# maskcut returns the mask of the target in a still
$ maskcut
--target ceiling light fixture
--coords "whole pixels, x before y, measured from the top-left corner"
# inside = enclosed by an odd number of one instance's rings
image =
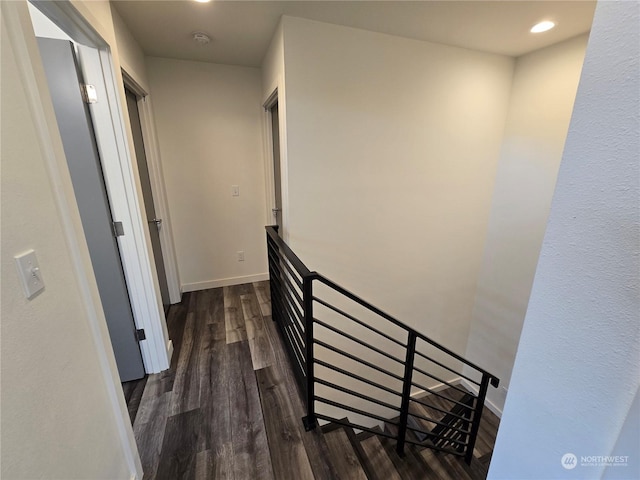
[[[208,3],[212,0],[194,0],[195,2],[200,3]]]
[[[551,21],[542,21],[533,26],[530,30],[531,33],[541,33],[549,30],[555,27],[555,23]]]
[[[198,43],[202,45],[205,45],[211,42],[211,38],[206,34],[202,32],[194,32],[192,35],[193,40]]]

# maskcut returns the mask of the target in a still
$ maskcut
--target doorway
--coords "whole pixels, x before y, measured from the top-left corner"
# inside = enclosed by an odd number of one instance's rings
[[[277,94],[267,105],[266,107],[270,115],[273,168],[274,194],[274,208],[272,208],[272,213],[274,221],[279,228],[280,236],[283,232],[282,209],[281,165],[280,144],[279,109]]]
[[[170,304],[170,299],[160,235],[163,220],[157,216],[155,206],[148,166],[138,105],[138,101],[144,101],[144,97],[136,95],[125,83],[125,90],[127,102],[127,106],[134,143],[135,152],[143,196],[143,200],[149,234],[151,239],[153,253],[165,316],[167,315]]]
[[[145,373],[158,373],[168,368],[173,347],[168,335],[164,313],[160,304],[160,296],[155,287],[152,252],[148,245],[141,212],[142,202],[136,184],[138,180],[133,167],[124,121],[126,99],[122,87],[118,88],[119,69],[111,55],[111,46],[68,2],[30,1],[25,19],[30,17],[32,29],[21,34],[27,37],[35,32],[36,36],[59,39],[73,45],[72,55],[76,60],[75,95],[81,95],[78,83],[81,78],[93,86],[98,98],[96,103],[83,104],[93,146],[98,155],[97,172],[102,174],[100,188],[93,191],[95,197],[106,199],[110,221],[117,221],[112,227],[120,234],[115,241],[117,247],[119,271],[124,273],[124,290],[129,299],[129,318],[133,318],[132,326],[127,328],[136,340],[137,356],[141,358]],[[90,317],[92,330],[106,357],[103,371],[108,378],[121,379],[119,365],[113,364],[109,357],[116,352],[111,337],[110,325],[104,323],[107,311],[99,287],[95,292],[99,295],[96,315]],[[77,216],[84,204],[75,192],[65,152],[61,164],[54,165],[69,182],[71,196],[66,201],[72,208],[66,211],[70,222],[79,219],[78,227],[69,232],[73,242],[89,244],[82,216]],[[80,259],[79,272],[94,289],[99,286],[91,253],[87,252],[91,265]],[[48,130],[42,134],[43,142],[50,143],[50,136],[62,138],[57,119],[58,113],[52,108],[53,123],[48,116],[44,124]],[[34,75],[42,85],[37,89],[30,84],[35,99],[42,94],[49,96],[48,79],[38,71]],[[26,56],[25,65],[41,63],[42,55],[35,57]],[[36,114],[44,114],[47,108],[37,107]],[[69,196],[69,191],[60,187],[60,195]],[[42,147],[52,152],[54,147]],[[92,309],[96,308],[95,302],[91,300]],[[62,102],[62,108],[67,108],[66,102]],[[74,133],[69,137],[75,141]],[[114,282],[108,288],[120,283]]]
[[[140,338],[136,328],[123,269],[117,237],[125,233],[120,223],[114,220],[108,197],[93,126],[87,102],[87,97],[83,98],[82,89],[86,88],[77,60],[75,46],[71,41],[38,37],[38,44],[53,104],[84,232],[121,381],[124,382],[144,377],[145,370],[139,345]]]

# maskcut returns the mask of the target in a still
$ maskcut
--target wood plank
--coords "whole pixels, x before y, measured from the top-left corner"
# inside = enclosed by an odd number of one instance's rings
[[[313,480],[314,476],[305,447],[302,441],[300,430],[299,419],[295,414],[284,382],[272,366],[256,371],[260,392],[266,427],[271,453],[274,474],[277,479]]]
[[[372,468],[379,480],[402,480],[394,466],[385,451],[377,436],[374,435],[360,442],[360,443],[368,459],[371,464]]]
[[[200,379],[198,366],[201,326],[203,322],[196,320],[196,312],[189,312],[187,315],[183,341],[179,359],[176,367],[175,378],[172,391],[172,397],[170,411],[170,415],[173,415],[195,409],[200,406]]]
[[[243,314],[251,355],[254,371],[272,365],[275,361],[271,344],[265,330],[262,315],[260,312],[258,302],[254,294],[240,296]]]
[[[231,443],[226,443],[219,450],[215,451],[212,449],[200,452],[196,456],[195,480],[236,480],[233,470],[233,449]]]
[[[349,440],[344,428],[340,428],[325,434],[325,438],[335,466],[340,478],[346,480],[367,480],[367,477]]]
[[[156,478],[163,479],[189,479],[195,477],[196,469],[196,458],[198,453],[208,449],[207,440],[203,434],[202,428],[203,418],[200,408],[172,416],[167,419],[164,438]]]
[[[164,437],[167,419],[170,400],[170,391],[158,396],[148,394],[147,407],[149,414],[144,422],[140,421],[143,416],[139,414],[133,427],[134,435],[136,442],[144,473],[144,479],[151,479],[156,478],[156,473],[160,458]]]
[[[230,406],[229,404],[232,437],[234,474],[236,478],[259,479],[270,479],[274,478],[267,437],[256,377],[253,370],[248,343],[244,341],[226,345],[229,356],[229,373],[230,379],[229,390]]]
[[[196,463],[196,476],[205,474],[204,478],[225,479],[231,479],[235,478],[233,471],[233,456],[231,418],[232,403],[230,397],[230,386],[231,380],[229,370],[229,354],[226,342],[226,332],[224,315],[213,323],[206,325],[208,333],[201,346],[200,375],[200,401],[205,417],[205,433],[209,441],[210,449],[205,459],[199,456]],[[205,469],[207,474],[201,473]],[[222,303],[222,297],[218,300]]]
[[[260,308],[261,313],[264,317],[271,316],[271,305],[270,288],[269,281],[263,281],[261,282],[255,282],[253,285],[255,292]]]
[[[223,326],[225,321],[224,310],[224,293],[223,288],[215,288],[210,291],[209,306],[208,310],[207,323],[217,323],[222,322]]]
[[[400,457],[396,451],[397,442],[387,437],[379,437],[380,442],[399,474],[401,478],[405,479],[422,478],[438,478],[433,470],[423,459],[413,447],[409,445],[405,445],[405,457]],[[390,425],[385,423],[385,431],[389,432]]]
[[[123,383],[122,385],[126,403],[130,418],[131,423],[133,426],[140,404],[148,378],[147,374],[141,379]]]
[[[293,410],[301,435],[312,469],[316,479],[340,479],[333,464],[329,450],[320,427],[306,433],[301,425],[301,418],[306,415],[306,410],[302,400],[302,395],[294,375],[275,323],[268,317],[263,320],[272,347],[275,359],[274,369],[280,376],[284,384],[289,397],[290,404]]]
[[[461,457],[457,457],[449,454],[440,453],[435,455],[437,455],[447,471],[450,473],[451,477],[457,480],[473,480],[470,475],[467,469],[468,468],[464,461]]]
[[[136,424],[141,423],[147,423],[151,421],[153,417],[157,415],[159,411],[164,406],[159,403],[159,399],[164,396],[169,400],[166,406],[167,408],[167,413],[164,415],[168,415],[168,409],[171,396],[171,390],[167,390],[163,374],[158,374],[150,375],[146,384],[141,400],[139,409],[134,424],[134,429]]]
[[[429,466],[436,476],[435,478],[439,478],[445,480],[451,479],[453,480],[457,480],[455,476],[451,472],[447,470],[448,466],[442,463],[440,459],[442,455],[439,454],[433,450],[427,448],[420,451],[420,455]]]
[[[279,373],[286,385],[295,414],[301,417],[306,415],[306,410],[302,401],[303,393],[297,381],[292,369],[288,354],[285,348],[277,326],[270,318],[265,318],[263,323],[271,344],[274,355],[275,363],[275,370]]]
[[[195,480],[214,480],[214,471],[212,459],[212,452],[210,449],[199,452],[196,454],[195,469]]]
[[[229,344],[242,341],[247,340],[247,336],[241,307],[239,290],[238,286],[229,286],[224,288],[223,295],[226,330],[226,342]]]

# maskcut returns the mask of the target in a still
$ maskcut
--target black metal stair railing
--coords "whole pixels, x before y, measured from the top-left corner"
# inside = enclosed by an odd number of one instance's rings
[[[467,463],[471,462],[488,386],[497,387],[500,379],[401,322],[320,274],[310,271],[278,234],[277,226],[266,226],[272,312],[272,317],[279,329],[292,364],[293,371],[305,399],[307,414],[303,419],[307,431],[314,428],[319,420],[340,424],[397,440],[397,452],[403,456],[406,443],[418,445],[464,457]],[[360,316],[347,311],[346,302],[355,305],[362,316],[370,316],[376,320],[363,320]],[[367,421],[356,423],[344,420],[344,411]],[[342,415],[332,415],[319,409],[339,409]],[[370,426],[371,422],[385,424],[385,431]],[[448,391],[424,385],[435,381]],[[321,372],[331,372],[331,381],[322,377]],[[349,385],[340,384],[335,378],[348,379]],[[445,375],[455,375],[455,380],[444,380]],[[344,368],[348,364],[354,368]]]

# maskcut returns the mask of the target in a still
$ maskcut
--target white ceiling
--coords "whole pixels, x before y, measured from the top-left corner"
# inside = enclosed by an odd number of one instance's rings
[[[589,31],[596,1],[399,1],[270,1],[214,0],[209,3],[197,3],[192,0],[172,1],[143,0],[139,1],[115,0],[115,7],[147,55],[237,65],[259,67],[281,15],[288,15],[400,36],[513,56],[518,56]],[[547,18],[557,23],[556,29],[540,34],[532,34],[528,32],[532,25]],[[204,31],[214,40],[208,45],[199,45],[190,38],[193,31]]]

